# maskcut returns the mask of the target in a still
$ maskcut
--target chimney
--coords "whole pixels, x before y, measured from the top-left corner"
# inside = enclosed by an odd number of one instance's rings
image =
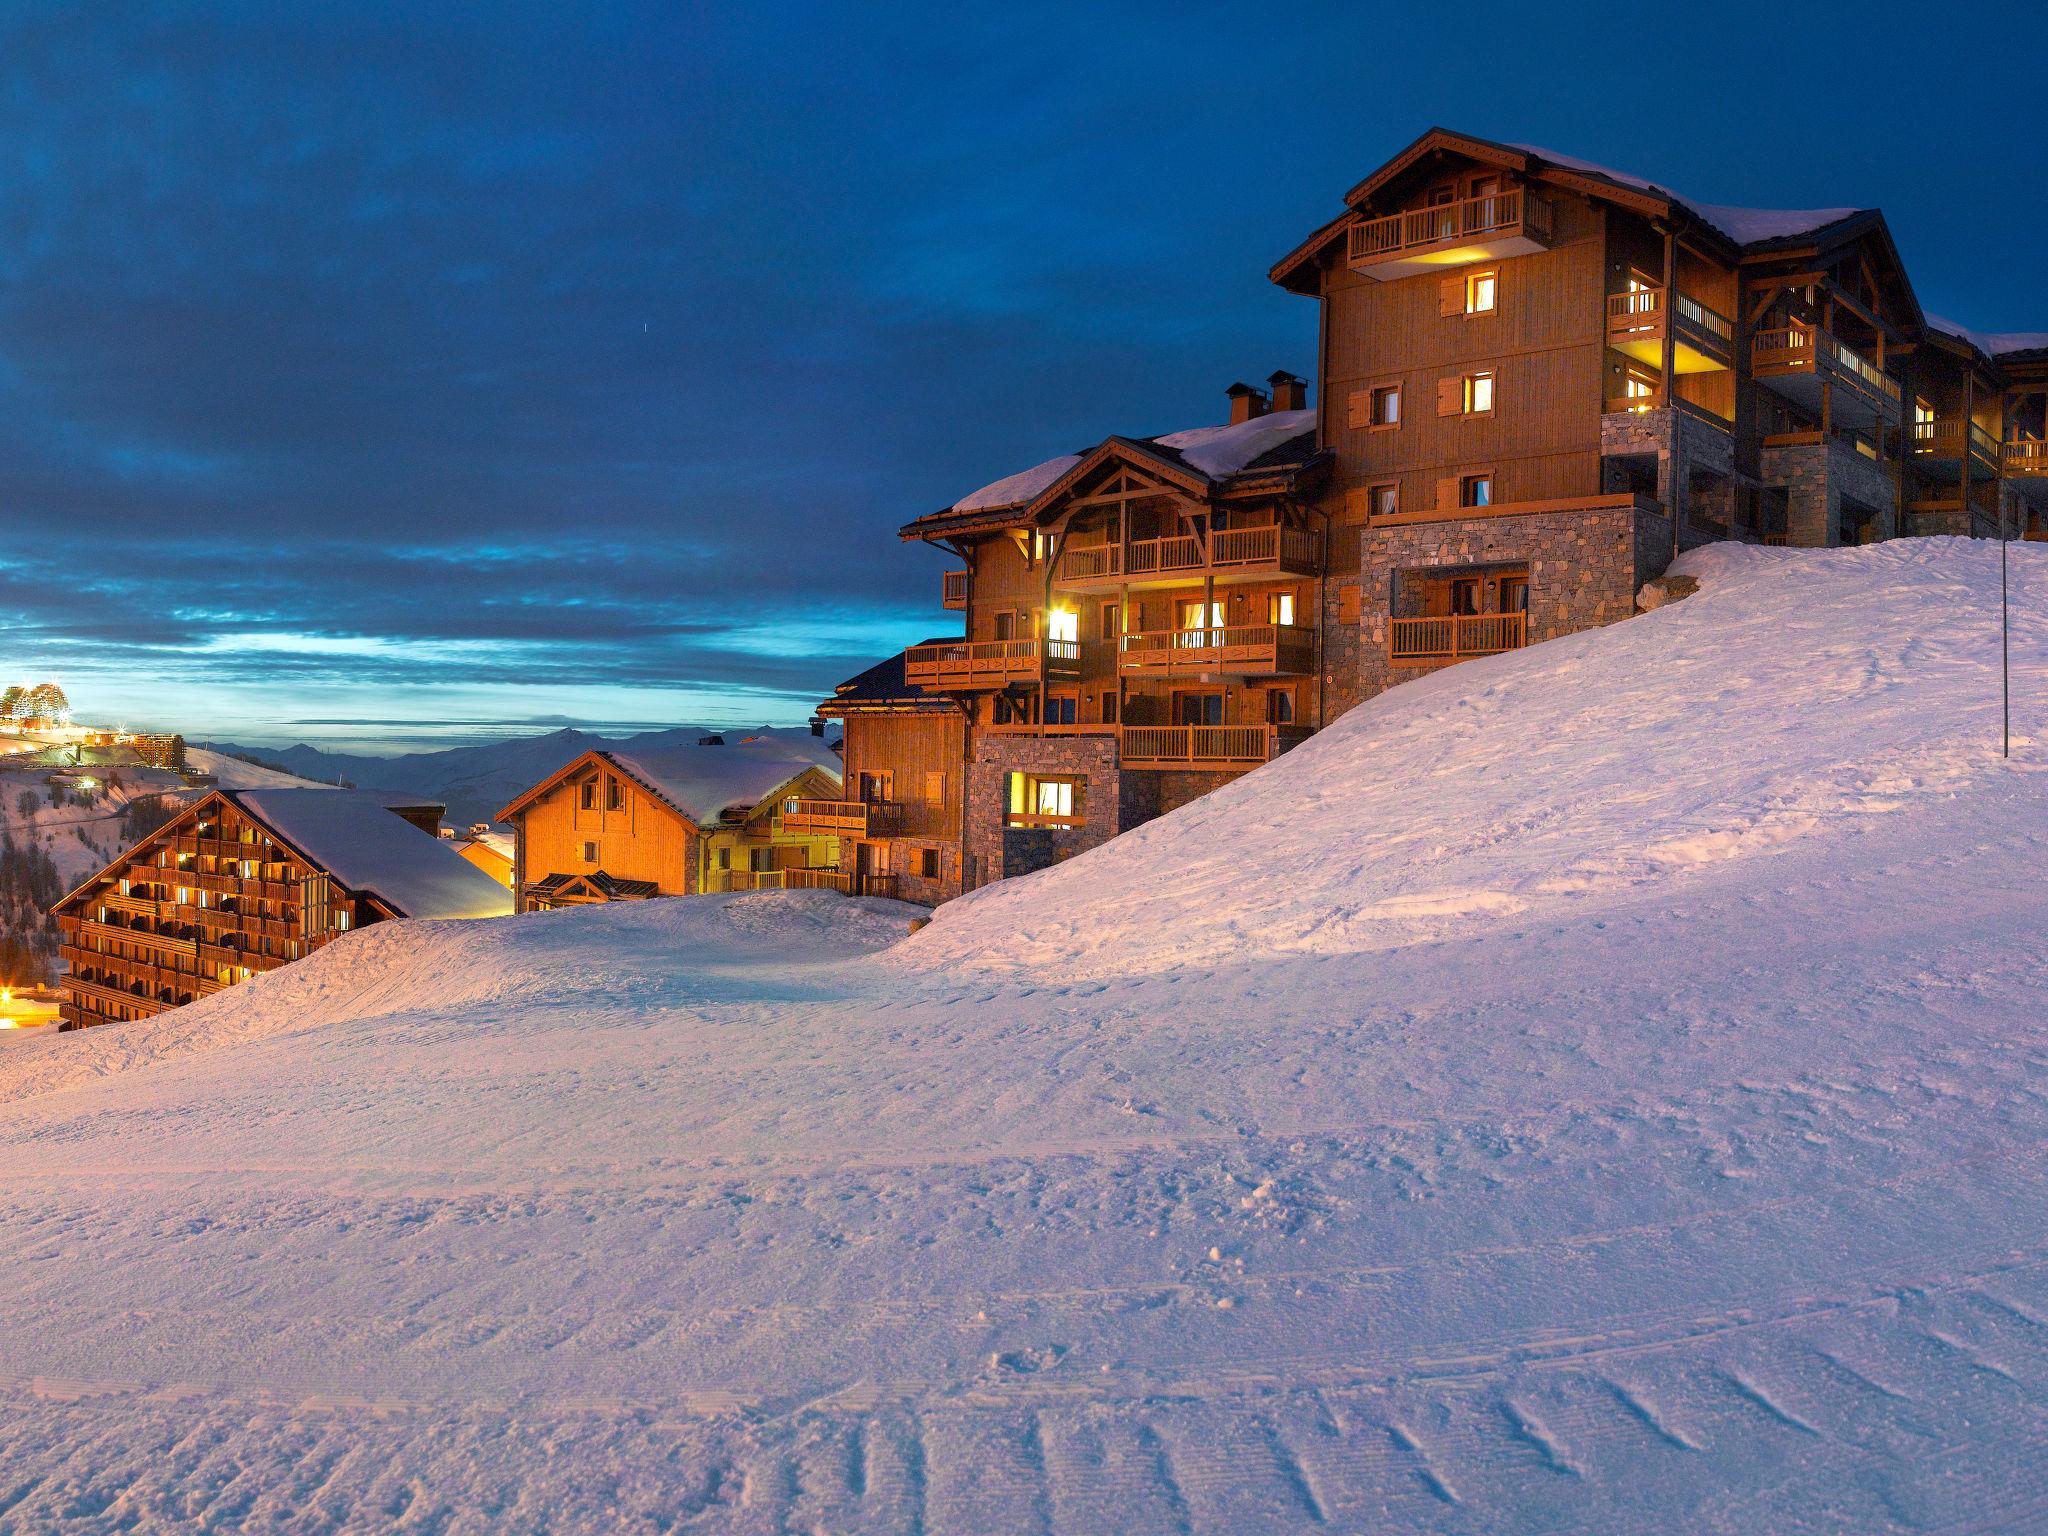
[[[1236,425],[1266,414],[1269,403],[1265,394],[1241,382],[1234,382],[1225,392],[1230,402],[1230,424]]]
[[[1271,408],[1274,412],[1303,410],[1307,405],[1307,386],[1305,380],[1282,369],[1270,375],[1268,381],[1271,391]]]

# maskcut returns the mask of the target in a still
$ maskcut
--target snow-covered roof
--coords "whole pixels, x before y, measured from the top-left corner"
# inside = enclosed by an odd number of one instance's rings
[[[510,892],[445,842],[401,818],[391,807],[422,803],[416,798],[324,788],[247,789],[228,792],[231,799],[354,892],[375,894],[403,916],[422,918],[463,918],[510,914]]]
[[[783,743],[767,740],[759,746],[745,744],[706,747],[684,746],[636,752],[611,750],[602,755],[699,826],[712,826],[728,811],[750,810],[807,770],[816,769],[837,783],[841,777],[837,769],[789,752]]]
[[[1184,463],[1214,481],[1237,474],[1280,446],[1315,430],[1317,413],[1311,409],[1270,413],[1238,423],[1194,428],[1132,441],[1175,452]],[[951,505],[952,512],[991,510],[1030,502],[1083,460],[1085,454],[1065,454],[989,484]]]
[[[1508,146],[1564,168],[1602,177],[1617,184],[1652,193],[1680,204],[1741,246],[1810,234],[1865,211],[1848,207],[1798,210],[1751,208],[1703,203],[1634,174],[1534,145],[1516,144]]]
[[[2048,332],[2018,333],[1984,333],[1975,331],[1958,323],[1930,313],[1924,317],[1931,328],[1966,341],[1988,357],[1996,358],[2026,352],[2048,349]]]

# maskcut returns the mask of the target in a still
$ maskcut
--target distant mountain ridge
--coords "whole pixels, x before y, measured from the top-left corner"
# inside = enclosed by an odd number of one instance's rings
[[[331,783],[340,777],[363,789],[418,795],[447,805],[447,822],[458,827],[489,820],[515,796],[587,751],[604,749],[637,750],[692,745],[707,735],[719,735],[729,744],[765,736],[785,745],[792,756],[838,769],[839,759],[826,738],[814,737],[807,727],[720,728],[682,726],[610,737],[569,727],[528,737],[498,739],[465,746],[390,756],[375,756],[327,751],[302,743],[281,749],[214,743],[214,750],[244,752],[312,780]]]

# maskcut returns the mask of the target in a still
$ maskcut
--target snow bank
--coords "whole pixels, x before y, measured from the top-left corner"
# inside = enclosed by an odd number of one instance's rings
[[[1485,924],[1564,919],[1587,894],[1678,881],[1707,863],[1756,859],[1795,840],[1831,837],[1929,797],[1953,795],[2010,769],[1998,759],[1998,545],[1981,541],[1926,538],[1851,550],[1807,551],[1721,545],[1688,554],[1677,568],[1702,582],[1695,597],[1618,625],[1455,667],[1390,690],[1276,762],[1072,862],[941,907],[932,925],[897,951],[905,965],[975,964],[1070,977],[1189,966],[1254,952],[1325,954],[1417,943]],[[2011,546],[2020,615],[2013,657],[2020,730],[2038,734],[2048,682],[2048,548]]]

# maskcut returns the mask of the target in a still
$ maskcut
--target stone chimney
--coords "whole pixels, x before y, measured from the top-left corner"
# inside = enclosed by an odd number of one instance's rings
[[[1236,425],[1266,414],[1269,407],[1269,399],[1265,394],[1242,382],[1235,382],[1227,389],[1226,394],[1230,402],[1230,424]]]
[[[1271,410],[1276,412],[1301,410],[1307,407],[1307,385],[1305,380],[1282,369],[1269,376]]]

